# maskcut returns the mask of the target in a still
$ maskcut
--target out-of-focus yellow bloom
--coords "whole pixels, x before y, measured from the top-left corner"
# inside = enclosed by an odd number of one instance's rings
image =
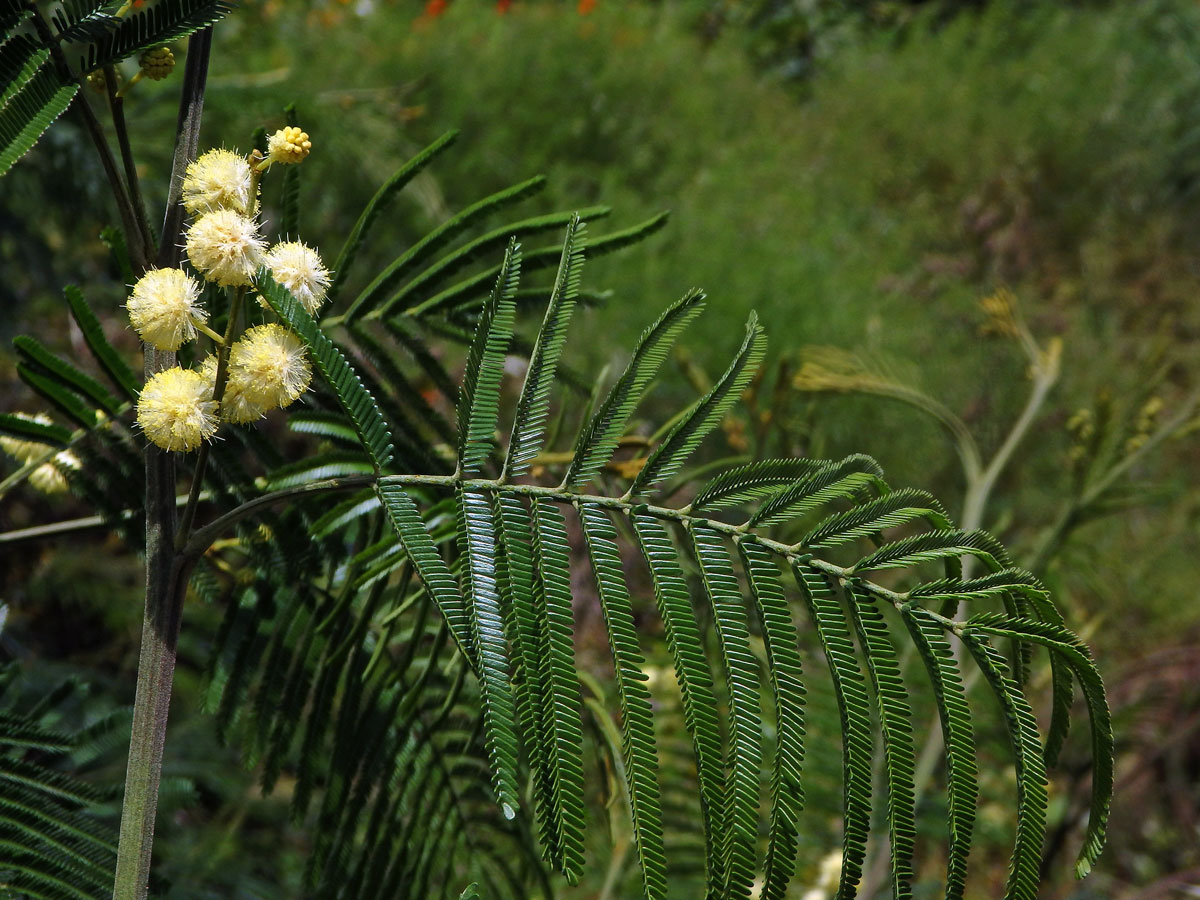
[[[258,167],[264,169],[274,163],[287,164],[297,164],[301,162],[309,155],[312,145],[309,135],[296,126],[287,126],[271,135],[268,139],[268,153],[266,158]]]
[[[0,448],[23,464],[34,458],[42,455],[51,449],[49,445],[37,441],[20,439],[9,436],[0,436]],[[46,425],[52,424],[52,420],[46,415],[42,413],[31,415],[24,413],[19,412],[12,414],[16,417],[39,424]]]
[[[198,305],[201,285],[180,269],[151,269],[136,283],[126,306],[133,327],[144,341],[161,350],[175,351],[184,343],[196,337],[196,324],[205,322],[208,314]]]
[[[243,215],[249,215],[254,198],[251,196],[252,180],[250,165],[246,158],[233,151],[222,149],[217,149],[206,152],[187,166],[182,186],[182,200],[187,211],[194,215],[211,212],[222,209],[229,209]]]
[[[189,228],[186,239],[186,249],[190,262],[208,280],[224,286],[250,285],[261,262],[266,246],[259,234],[257,222],[231,209],[221,209],[203,215]]]
[[[103,69],[97,69],[88,74],[86,81],[90,89],[96,93],[103,95],[107,93],[107,83],[106,74]],[[119,73],[113,72],[117,74],[117,81],[119,84],[120,78]]]
[[[324,266],[318,252],[299,242],[283,242],[272,247],[263,261],[271,272],[274,279],[289,290],[303,305],[310,314],[315,315],[325,299],[330,282],[330,273]]]
[[[821,861],[816,884],[802,895],[802,900],[826,900],[836,894],[842,866],[843,853],[839,850],[828,853]]]
[[[219,425],[216,402],[212,398],[210,384],[200,372],[174,367],[155,374],[145,385],[139,397],[137,407],[137,421],[150,441],[161,448],[172,451],[191,451],[215,434]]]
[[[30,484],[36,489],[47,494],[56,494],[65,492],[70,488],[65,472],[69,470],[77,470],[81,468],[81,463],[77,456],[68,451],[63,451],[56,454],[52,462],[45,463],[35,469],[29,476]]]
[[[311,367],[303,344],[297,336],[277,323],[249,328],[240,340],[231,347],[229,362],[229,383],[227,390],[233,388],[246,401],[266,409],[289,406],[307,390],[311,381]]]

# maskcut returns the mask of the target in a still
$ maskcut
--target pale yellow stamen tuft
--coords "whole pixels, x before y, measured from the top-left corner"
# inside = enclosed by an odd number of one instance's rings
[[[299,242],[285,242],[274,245],[263,260],[276,281],[288,289],[303,305],[310,314],[315,315],[325,300],[330,282],[330,273],[324,266],[318,252]]]
[[[187,211],[194,215],[225,209],[230,209],[243,215],[249,214],[253,202],[251,169],[248,161],[237,152],[216,148],[205,153],[187,167],[182,186],[182,200]]]
[[[217,405],[212,399],[211,386],[200,372],[173,367],[156,374],[146,384],[139,397],[137,407],[137,421],[150,441],[161,448],[172,451],[191,451],[215,434],[219,425]]]
[[[259,235],[255,221],[230,209],[222,209],[203,215],[189,229],[186,240],[186,249],[190,262],[208,280],[224,286],[250,285],[262,260],[266,244]]]
[[[266,411],[265,407],[249,400],[242,391],[243,383],[242,378],[235,379],[229,374],[220,403],[220,416],[223,421],[238,424],[245,424],[263,417]],[[199,370],[208,383],[210,396],[214,393],[217,364],[217,358],[211,355],[204,360]]]
[[[207,314],[198,304],[200,293],[200,284],[180,269],[154,269],[147,272],[135,285],[126,307],[133,327],[144,341],[161,350],[175,351],[184,343],[196,338],[196,325],[207,321]]]
[[[246,401],[268,409],[288,406],[303,394],[311,382],[311,369],[304,346],[297,336],[278,324],[269,324],[248,329],[243,336],[231,349],[229,361],[229,382]]]

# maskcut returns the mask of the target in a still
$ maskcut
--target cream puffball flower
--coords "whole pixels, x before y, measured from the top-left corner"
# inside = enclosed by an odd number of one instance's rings
[[[219,413],[223,421],[238,424],[245,424],[263,417],[267,408],[251,401],[246,397],[242,390],[244,379],[240,377],[234,377],[234,372],[228,371],[224,391],[220,401]],[[217,358],[211,354],[204,361],[199,370],[208,383],[210,396],[214,395],[217,364]]]
[[[229,381],[246,401],[268,409],[288,406],[307,390],[311,380],[311,369],[304,346],[297,336],[276,323],[249,328],[231,349],[229,359]]]
[[[252,195],[252,179],[250,165],[246,158],[235,152],[221,149],[206,152],[187,166],[182,186],[182,202],[192,216],[227,208],[245,216],[250,213],[254,199]]]
[[[7,436],[0,436],[0,448],[23,464],[45,453],[51,449],[49,445],[37,441],[20,439]],[[40,413],[34,415],[18,412],[13,415],[21,419],[43,425],[49,425],[53,422],[47,415]]]
[[[296,126],[289,126],[277,131],[268,138],[268,152],[266,160],[260,164],[260,168],[269,167],[272,163],[289,164],[297,164],[301,162],[309,155],[312,145],[309,135]]]
[[[261,262],[266,245],[258,233],[258,227],[255,221],[230,209],[222,209],[203,215],[192,224],[186,236],[186,250],[191,264],[209,280],[223,286],[243,286],[251,283]]]
[[[180,269],[151,269],[136,283],[126,307],[133,327],[144,341],[161,350],[175,351],[184,343],[196,337],[196,323],[206,322],[207,314],[198,304],[200,293],[200,284]]]
[[[272,247],[265,257],[264,262],[275,280],[290,291],[303,305],[311,315],[315,315],[325,299],[330,282],[330,273],[324,266],[318,252],[299,242],[282,242]]]
[[[155,374],[144,386],[137,403],[137,421],[150,441],[161,448],[172,451],[191,451],[215,434],[219,425],[216,402],[212,400],[211,385],[200,372],[174,367]]]
[[[65,470],[78,470],[82,467],[79,458],[69,451],[62,451],[55,455],[53,462],[44,463],[31,472],[29,478],[30,484],[36,489],[46,494],[54,494],[66,492],[70,486],[65,474]]]

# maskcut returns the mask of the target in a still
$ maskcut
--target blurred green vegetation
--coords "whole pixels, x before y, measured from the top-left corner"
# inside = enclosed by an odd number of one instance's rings
[[[951,444],[930,420],[878,397],[802,395],[791,387],[803,344],[839,346],[916,385],[960,416],[988,454],[1001,444],[1028,393],[1027,360],[1009,339],[982,335],[981,298],[1008,287],[1039,342],[1062,339],[1062,377],[996,488],[983,523],[1028,557],[1073,491],[1071,416],[1081,408],[1113,410],[1113,443],[1126,442],[1147,399],[1160,396],[1168,419],[1196,382],[1200,315],[1200,7],[1186,0],[1086,5],[998,0],[948,17],[946,7],[872,6],[871,27],[850,28],[842,16],[816,37],[808,24],[736,3],[577,4],[454,2],[436,16],[421,4],[377,1],[373,4],[253,3],[218,30],[203,144],[247,147],[255,127],[276,127],[292,101],[317,149],[305,167],[301,214],[305,238],[330,252],[396,164],[448,129],[462,129],[460,144],[408,190],[373,237],[360,272],[375,271],[454,210],[536,173],[549,176],[538,210],[610,204],[618,226],[670,209],[670,226],[639,247],[593,263],[587,278],[615,291],[607,305],[582,312],[572,345],[587,371],[633,340],[657,310],[694,284],[709,291],[710,307],[683,342],[691,351],[662,392],[676,398],[724,364],[749,309],[758,309],[783,368],[768,371],[753,418],[731,424],[714,457],[744,452],[875,455],[895,483],[925,486],[951,501],[965,490]],[[1124,897],[1200,864],[1195,780],[1200,779],[1200,710],[1194,657],[1184,652],[1200,633],[1200,612],[1192,600],[1200,555],[1197,435],[1168,440],[1133,466],[1108,517],[1069,539],[1048,572],[1072,623],[1091,642],[1112,689],[1123,754],[1111,851],[1097,875],[1076,889],[1059,861],[1046,897]],[[94,237],[111,218],[68,122],[4,181],[0,234],[6,336],[66,322],[55,298],[63,282],[105,283],[105,249]],[[137,607],[112,611],[133,575],[120,567],[95,579],[112,588],[74,596],[60,556],[48,554],[13,567],[0,583],[25,635],[37,634],[39,616],[65,615],[133,647]],[[170,819],[169,845],[187,848],[201,820],[209,857],[173,869],[177,883],[215,878],[240,850],[234,804],[252,789],[248,780],[201,786],[201,807]],[[175,85],[139,84],[130,112],[153,208],[164,196]],[[64,641],[28,652],[81,661],[108,680],[129,673],[130,659],[93,659],[87,647]],[[284,814],[266,802],[249,813],[255,845],[269,846]],[[196,703],[205,648],[181,663],[180,703]],[[46,517],[36,501],[5,499],[4,527]],[[0,358],[0,401],[14,409],[22,398],[8,357]],[[1003,866],[1003,828],[980,856]],[[112,285],[88,295],[116,307],[122,292]],[[814,879],[822,848],[806,848],[806,874]]]
[[[570,4],[517,3],[500,15],[492,4],[460,1],[435,18],[404,4],[383,4],[371,15],[279,13],[265,30],[247,16],[220,33],[206,128],[211,142],[232,143],[300,97],[300,116],[323,149],[306,175],[304,229],[326,247],[346,232],[360,203],[405,155],[452,127],[463,137],[374,238],[375,263],[383,263],[450,210],[539,172],[550,178],[539,203],[546,209],[606,203],[621,223],[671,209],[670,226],[639,248],[594,263],[588,275],[615,295],[578,328],[575,351],[603,363],[613,347],[629,346],[654,310],[695,283],[709,291],[711,304],[686,341],[698,364],[713,375],[729,352],[748,309],[759,310],[777,355],[807,344],[835,345],[890,361],[965,419],[985,448],[999,444],[1025,398],[1025,360],[1005,340],[981,340],[978,301],[1002,286],[1014,291],[1035,335],[1063,338],[1063,379],[1007,480],[992,520],[1044,525],[1070,482],[1066,418],[1105,393],[1132,407],[1153,373],[1165,367],[1164,400],[1174,400],[1193,378],[1200,321],[1195,239],[1200,118],[1200,9],[1180,1],[1092,7],[1000,2],[947,19],[935,12],[906,17],[898,30],[873,29],[823,62],[799,95],[754,67],[744,30],[728,28],[706,41],[697,24],[707,6],[597,3],[586,16]],[[1149,641],[1175,630],[1191,613],[1170,600],[1190,579],[1190,565],[1166,565],[1158,554],[1179,552],[1183,564],[1196,549],[1195,499],[1185,492],[1195,448],[1173,445],[1137,472],[1175,502],[1116,521],[1088,543],[1127,585],[1102,602],[1121,602],[1131,584],[1141,585],[1138,606],[1159,605],[1143,632]],[[820,410],[793,409],[823,453],[870,452],[898,481],[961,491],[951,454],[934,429],[879,400],[822,400]],[[1125,549],[1142,545],[1154,560]]]

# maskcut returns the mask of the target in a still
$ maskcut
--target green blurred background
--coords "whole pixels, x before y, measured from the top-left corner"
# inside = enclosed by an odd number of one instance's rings
[[[278,127],[290,102],[316,146],[304,172],[301,214],[303,237],[332,255],[368,198],[399,162],[449,129],[462,130],[457,146],[416,181],[372,238],[365,272],[382,265],[458,208],[536,173],[549,179],[530,211],[611,205],[610,231],[670,210],[670,224],[641,244],[590,264],[587,281],[612,293],[573,326],[577,369],[616,363],[659,309],[695,284],[711,298],[657,396],[667,410],[720,372],[753,308],[765,321],[772,359],[746,410],[707,447],[713,458],[741,453],[873,454],[896,483],[930,488],[958,515],[967,486],[946,431],[916,407],[846,387],[902,383],[960,418],[987,458],[1002,445],[1030,393],[1029,360],[986,299],[1006,289],[1043,352],[1061,342],[1061,375],[993,489],[981,521],[1052,583],[1072,625],[1091,642],[1111,691],[1119,730],[1118,791],[1110,851],[1096,876],[1075,885],[1061,847],[1052,855],[1045,897],[1167,897],[1200,879],[1200,511],[1200,444],[1187,403],[1197,381],[1200,304],[1200,6],[1193,0],[1125,2],[834,2],[830,0],[712,0],[708,2],[432,2],[253,0],[218,28],[202,145],[246,148],[255,127]],[[88,296],[115,313],[122,296],[96,235],[110,217],[96,167],[70,123],[63,123],[4,182],[0,202],[0,338],[28,331],[69,341],[58,292],[66,281],[95,285]],[[5,634],[7,653],[103,674],[112,703],[122,702],[139,617],[133,568],[115,561],[98,581],[106,589],[81,591],[61,556],[45,545],[0,580],[17,626]],[[224,772],[215,745],[210,759],[173,764],[196,775],[209,813],[193,819],[186,795],[166,827],[183,896],[273,896],[303,845],[268,798],[245,808],[235,830],[230,811],[252,782]],[[153,207],[162,208],[177,84],[140,84],[129,109]],[[1082,491],[1128,458],[1102,503],[1047,550],[1047,537]],[[3,528],[73,513],[69,499],[52,514],[34,497],[5,498]],[[10,354],[0,356],[0,400],[7,411],[28,403]],[[1004,847],[984,830],[982,897],[1003,878]],[[1082,770],[1056,796],[1057,836],[1070,836]],[[61,614],[92,636],[81,645],[46,635]],[[273,847],[285,836],[274,863],[245,861],[245,843]],[[803,859],[797,897],[816,884],[820,852]],[[841,348],[839,381],[812,345]],[[197,678],[181,666],[183,697]]]

